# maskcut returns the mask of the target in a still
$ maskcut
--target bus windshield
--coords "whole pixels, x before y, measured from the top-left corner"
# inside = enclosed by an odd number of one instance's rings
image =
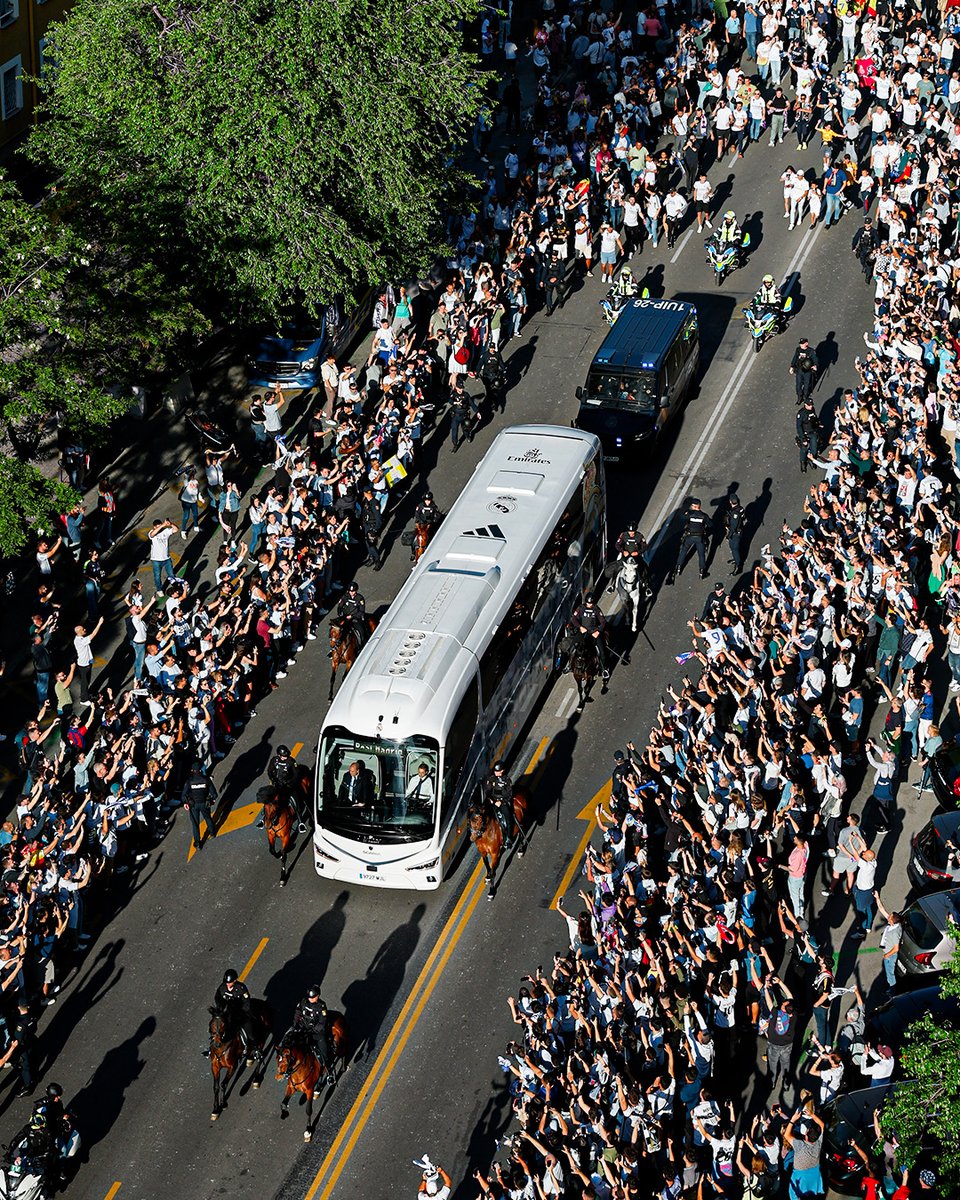
[[[344,728],[333,726],[326,730],[320,747],[319,762],[318,824],[330,832],[374,843],[401,843],[426,840],[433,836],[436,816],[439,747],[434,739],[419,735],[400,741],[357,736]]]
[[[594,368],[589,372],[585,398],[586,403],[607,408],[652,413],[657,410],[657,376],[653,370],[628,372],[610,371]]]

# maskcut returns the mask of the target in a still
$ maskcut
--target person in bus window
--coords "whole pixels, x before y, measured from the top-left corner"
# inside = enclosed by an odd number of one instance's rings
[[[372,808],[373,802],[373,788],[369,775],[360,759],[350,763],[347,774],[343,779],[338,790],[338,801],[341,805],[359,810]]]
[[[427,763],[420,763],[417,769],[417,773],[411,780],[402,797],[397,797],[394,813],[394,817],[406,817],[409,811],[414,814],[429,814],[434,796],[434,787]]]

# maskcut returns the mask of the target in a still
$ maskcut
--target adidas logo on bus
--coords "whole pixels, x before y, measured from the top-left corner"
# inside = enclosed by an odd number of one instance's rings
[[[482,527],[472,530],[463,531],[461,536],[505,540],[504,534],[498,525],[493,524],[488,527]]]

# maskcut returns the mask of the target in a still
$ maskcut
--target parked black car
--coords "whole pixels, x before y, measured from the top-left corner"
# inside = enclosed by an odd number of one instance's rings
[[[960,810],[937,814],[913,837],[907,871],[911,882],[918,891],[929,892],[960,885]]]
[[[952,810],[960,807],[960,797],[956,794],[954,789],[960,776],[960,744],[952,742],[936,752],[931,760],[931,779],[935,795],[940,806],[945,809]]]

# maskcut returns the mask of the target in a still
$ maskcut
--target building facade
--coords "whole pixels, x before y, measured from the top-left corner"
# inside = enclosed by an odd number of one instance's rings
[[[0,150],[22,136],[33,122],[37,106],[37,85],[30,80],[42,76],[52,57],[50,26],[62,18],[73,0],[0,0]]]

